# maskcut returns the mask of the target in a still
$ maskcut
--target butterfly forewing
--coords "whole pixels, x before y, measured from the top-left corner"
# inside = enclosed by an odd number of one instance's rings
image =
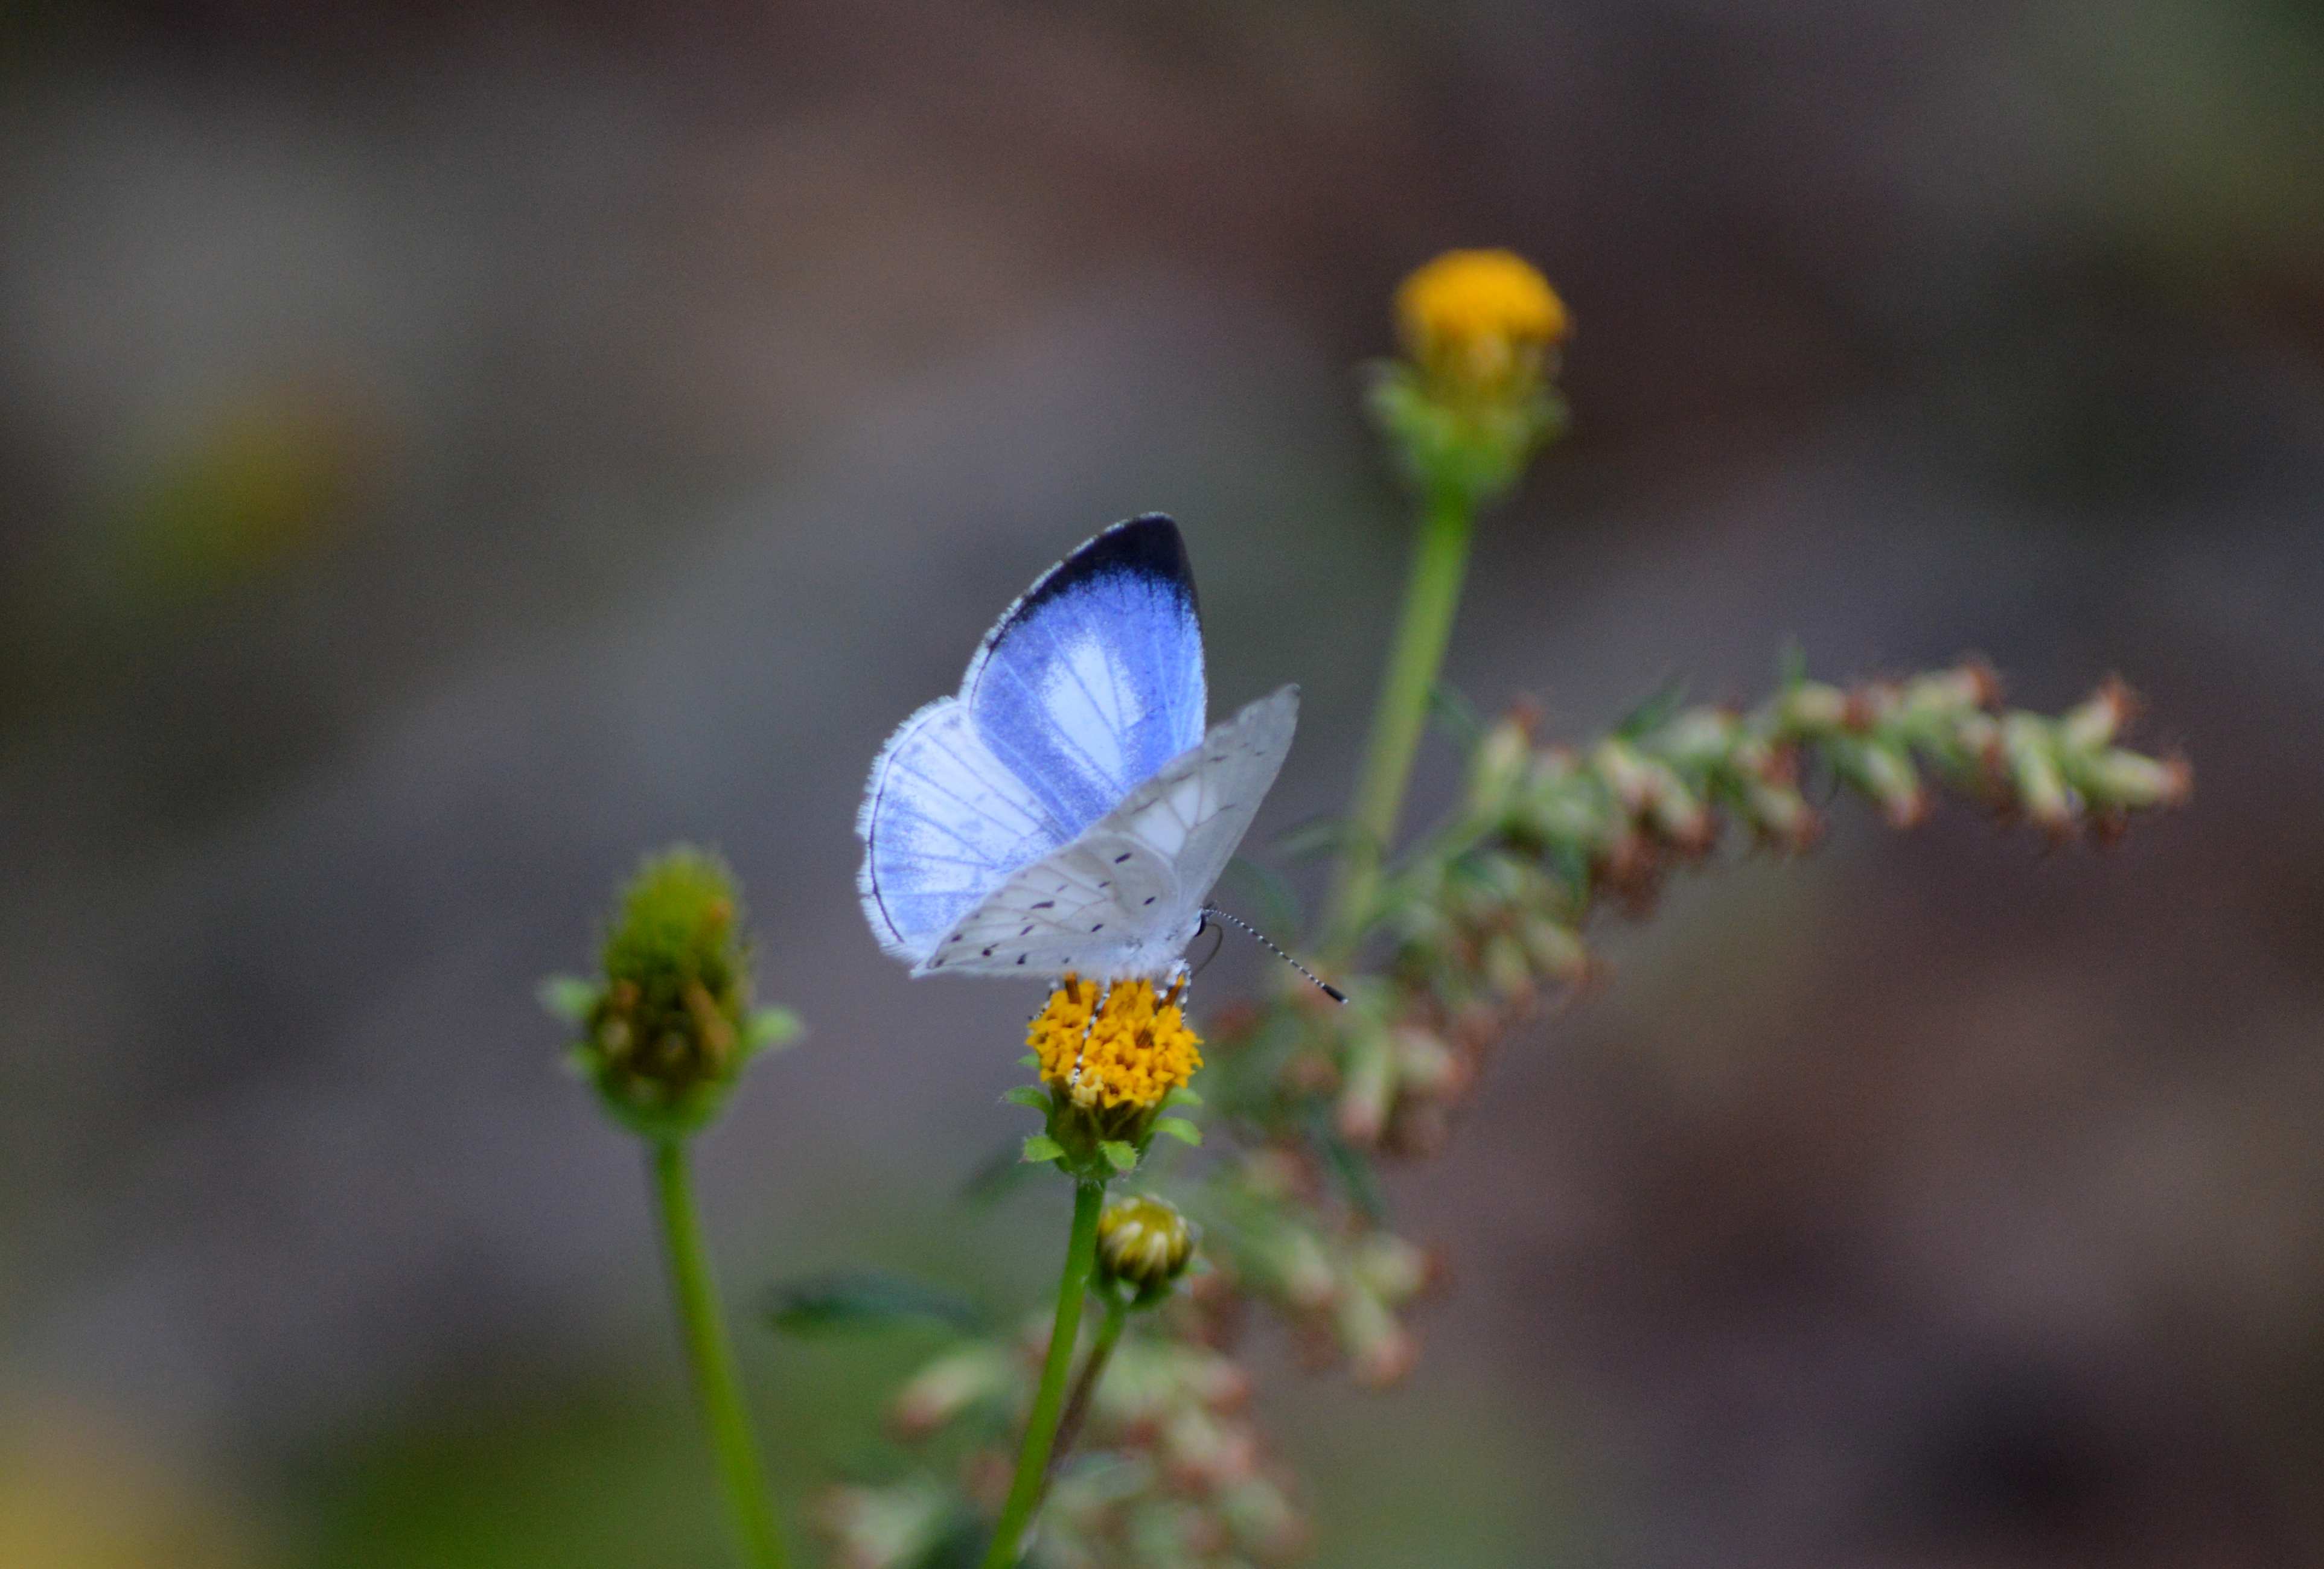
[[[1198,923],[1201,905],[1240,843],[1287,753],[1296,720],[1297,689],[1286,686],[1212,729],[1200,745],[1174,758],[1081,836],[1011,876],[941,938],[918,968],[924,973],[1077,972],[1102,978],[1160,973],[1176,960]]]
[[[1194,590],[1181,537],[1170,519],[1153,515],[1117,525],[1089,542],[1041,578],[994,626],[964,677],[961,696],[986,744],[1035,794],[1070,836],[1092,825],[1165,765],[1196,744],[1204,733],[1206,702],[1201,632]]]

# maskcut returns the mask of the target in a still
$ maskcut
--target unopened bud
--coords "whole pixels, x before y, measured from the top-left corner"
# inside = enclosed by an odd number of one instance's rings
[[[1022,1374],[1009,1352],[993,1343],[982,1343],[942,1355],[924,1366],[896,1395],[890,1419],[898,1436],[908,1439],[924,1436],[945,1426],[972,1407],[1000,1399],[1011,1391]]]
[[[2073,797],[2052,753],[2045,722],[2034,715],[2015,714],[2006,720],[2001,742],[2018,808],[2034,822],[2059,838],[2071,835],[2077,824]]]
[[[1183,1273],[1194,1254],[1197,1239],[1195,1227],[1175,1207],[1158,1198],[1144,1196],[1112,1199],[1105,1205],[1099,1218],[1097,1251],[1101,1279],[1121,1282],[1140,1298],[1151,1298],[1162,1293]]]
[[[1471,1075],[1464,1059],[1435,1032],[1408,1024],[1395,1031],[1396,1070],[1398,1080],[1410,1093],[1439,1096],[1456,1095],[1467,1088]]]
[[[2080,751],[2089,751],[2109,746],[2135,716],[2139,702],[2135,693],[2119,678],[2110,678],[2089,698],[2060,718],[2059,738],[2064,747]]]
[[[611,1114],[649,1137],[684,1136],[715,1116],[753,1045],[750,1017],[751,977],[737,885],[722,860],[700,851],[681,847],[648,860],[622,895],[618,917],[603,945],[602,978],[581,1022],[585,1034],[575,1053]]]
[[[1410,1300],[1426,1286],[1433,1271],[1428,1252],[1411,1242],[1385,1232],[1375,1232],[1366,1236],[1357,1249],[1351,1263],[1351,1273],[1385,1303],[1393,1306]]]
[[[1481,816],[1497,817],[1507,811],[1510,799],[1523,780],[1529,759],[1528,741],[1524,728],[1514,719],[1504,719],[1490,729],[1476,748],[1471,765],[1468,790],[1469,810]]]
[[[1375,1021],[1357,1021],[1348,1032],[1342,1066],[1342,1079],[1337,1111],[1338,1127],[1342,1137],[1360,1146],[1375,1142],[1385,1126],[1396,1087],[1396,1055],[1388,1031]]]
[[[1849,696],[1838,688],[1821,683],[1803,682],[1784,692],[1780,701],[1781,720],[1787,729],[1812,733],[1828,731],[1840,728],[1849,713]]]
[[[1927,814],[1929,802],[1910,757],[1902,747],[1883,740],[1868,739],[1836,745],[1834,762],[1849,779],[1878,803],[1890,824],[1900,829],[1916,826]]]
[[[2191,797],[2192,784],[2191,768],[2186,758],[2176,756],[2159,759],[2126,750],[2111,748],[2089,762],[2084,770],[2086,794],[2107,807],[2121,809],[2181,806]]]

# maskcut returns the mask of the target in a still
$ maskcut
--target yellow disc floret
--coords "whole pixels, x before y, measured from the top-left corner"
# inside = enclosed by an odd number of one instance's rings
[[[1186,1024],[1176,1001],[1177,987],[1158,996],[1150,981],[1139,978],[1102,986],[1068,973],[1028,1029],[1028,1044],[1038,1058],[1042,1080],[1084,1107],[1154,1106],[1173,1089],[1182,1087],[1202,1065],[1198,1039]]]
[[[1539,373],[1545,353],[1566,336],[1571,326],[1565,307],[1540,272],[1518,255],[1505,250],[1461,250],[1443,253],[1411,274],[1397,291],[1396,311],[1400,330],[1414,360],[1439,383],[1491,396],[1529,382]]]

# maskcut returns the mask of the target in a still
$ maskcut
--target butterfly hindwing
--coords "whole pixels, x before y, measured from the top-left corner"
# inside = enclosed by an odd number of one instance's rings
[[[1175,522],[1153,514],[1116,525],[1092,539],[1038,581],[992,629],[966,673],[960,695],[983,741],[1072,835],[1099,821],[1132,790],[1203,739],[1207,691],[1196,597],[1183,541]]]
[[[1250,705],[1163,766],[1078,838],[1014,873],[937,940],[917,968],[920,973],[1060,973],[1068,969],[1101,978],[1160,972],[1178,957],[1198,924],[1202,904],[1245,834],[1288,750],[1296,719],[1297,688],[1288,686]]]
[[[859,881],[864,913],[885,950],[920,963],[957,920],[1019,867],[1052,853],[1071,837],[1036,793],[985,746],[962,702],[945,697],[924,707],[901,725],[876,759],[857,826],[867,849]]]
[[[1288,684],[1250,704],[1208,733],[1198,752],[1167,768],[1126,801],[1108,821],[1120,833],[1168,861],[1192,910],[1199,911],[1242,840],[1287,756],[1296,724],[1299,690]]]

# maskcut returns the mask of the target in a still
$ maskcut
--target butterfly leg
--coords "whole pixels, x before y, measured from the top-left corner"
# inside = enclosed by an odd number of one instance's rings
[[[1102,1015],[1111,997],[1112,984],[1109,981],[1100,989],[1088,1021],[1084,1026],[1077,1051],[1074,1065],[1068,1080],[1068,1094],[1073,1095],[1077,1090],[1083,1070],[1087,1044],[1097,1022]]]

